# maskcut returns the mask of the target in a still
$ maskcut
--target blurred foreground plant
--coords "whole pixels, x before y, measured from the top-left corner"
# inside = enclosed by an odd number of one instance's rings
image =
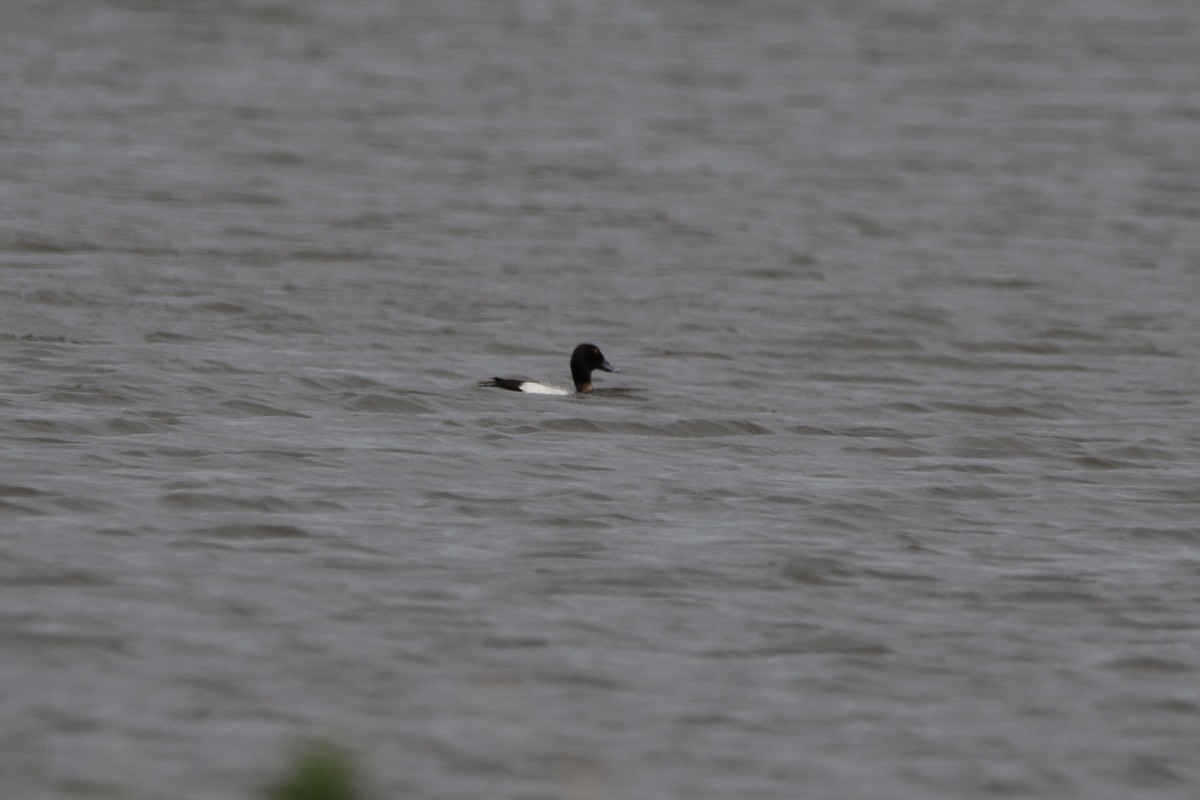
[[[263,790],[263,796],[269,800],[366,800],[367,795],[359,768],[347,751],[323,740],[312,739],[301,742],[295,746],[281,775]]]

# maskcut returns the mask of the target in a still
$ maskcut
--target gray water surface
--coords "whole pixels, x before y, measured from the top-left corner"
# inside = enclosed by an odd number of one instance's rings
[[[255,795],[296,735],[325,735],[357,752],[381,797],[435,800],[1087,798],[1194,798],[1200,790],[1200,293],[1200,6],[1190,0],[1057,0],[1035,3],[516,0],[497,3],[221,0],[183,4],[103,0],[86,4],[10,3],[0,37],[0,795],[224,800]],[[567,381],[571,347],[594,341],[623,372],[600,375],[590,397],[529,397],[475,386],[495,374]]]

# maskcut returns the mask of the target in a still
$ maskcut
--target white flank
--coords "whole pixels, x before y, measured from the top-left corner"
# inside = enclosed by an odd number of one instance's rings
[[[520,391],[524,393],[547,395],[564,396],[572,394],[572,392],[560,387],[529,381],[521,383]]]

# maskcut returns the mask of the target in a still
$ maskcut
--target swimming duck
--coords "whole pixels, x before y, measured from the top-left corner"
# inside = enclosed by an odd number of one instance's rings
[[[591,377],[593,371],[598,369],[606,372],[615,373],[620,371],[607,360],[598,347],[592,344],[584,343],[577,346],[573,352],[569,363],[577,394],[591,392],[593,388]],[[479,387],[496,387],[512,391],[535,394],[567,396],[573,393],[568,389],[550,384],[522,379],[493,377],[491,380],[480,382]]]

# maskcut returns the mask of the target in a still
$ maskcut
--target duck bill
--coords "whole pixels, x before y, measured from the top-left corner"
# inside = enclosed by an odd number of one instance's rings
[[[601,364],[597,366],[601,370],[612,373],[618,373],[621,371],[613,365],[606,359],[604,359]]]

